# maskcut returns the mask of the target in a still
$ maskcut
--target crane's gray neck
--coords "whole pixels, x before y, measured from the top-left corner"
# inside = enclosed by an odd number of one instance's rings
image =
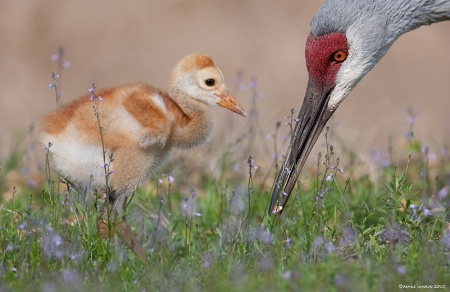
[[[450,19],[450,0],[327,0],[314,17],[311,23],[311,32],[314,37],[334,32],[340,32],[345,34],[355,26],[359,26],[359,29],[366,30],[370,30],[372,34],[374,30],[383,31],[385,41],[388,47],[401,35],[418,27]]]

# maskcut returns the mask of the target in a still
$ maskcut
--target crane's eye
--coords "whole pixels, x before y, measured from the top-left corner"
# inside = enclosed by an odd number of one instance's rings
[[[335,51],[331,56],[331,60],[335,62],[340,63],[346,60],[347,56],[348,56],[348,52],[347,52],[343,50],[337,50],[339,51]]]
[[[206,85],[210,87],[214,86],[215,84],[215,79],[213,79],[209,78],[211,79],[206,79],[205,82]]]

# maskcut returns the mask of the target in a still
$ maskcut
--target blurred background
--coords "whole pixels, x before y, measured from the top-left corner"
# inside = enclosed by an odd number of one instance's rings
[[[288,132],[285,118],[294,107],[296,116],[301,105],[307,81],[307,74],[304,58],[304,46],[309,30],[309,22],[323,1],[282,0],[278,1],[245,0],[212,1],[208,0],[124,1],[26,1],[11,1],[0,1],[0,161],[4,161],[15,147],[18,137],[25,135],[32,125],[37,125],[41,116],[56,107],[54,91],[47,88],[52,83],[51,72],[57,70],[57,63],[50,59],[62,46],[65,50],[64,60],[69,67],[63,70],[59,83],[62,93],[61,103],[65,103],[86,93],[93,82],[99,87],[138,82],[145,82],[164,89],[168,75],[175,64],[186,54],[197,52],[209,54],[224,74],[228,85],[244,108],[252,114],[246,119],[219,108],[213,109],[217,116],[217,129],[211,145],[221,147],[227,147],[252,127],[255,144],[246,150],[261,164],[272,160],[273,138],[276,122],[281,121],[278,150],[283,155],[287,146],[281,141]],[[340,144],[353,150],[360,156],[369,160],[375,149],[388,149],[389,137],[402,140],[409,128],[408,115],[415,114],[414,129],[417,138],[437,154],[449,139],[450,121],[448,111],[450,107],[450,22],[423,27],[403,36],[395,43],[386,56],[360,83],[338,110],[329,123]],[[252,80],[256,82],[256,88],[248,87]],[[316,160],[312,152],[310,163]]]

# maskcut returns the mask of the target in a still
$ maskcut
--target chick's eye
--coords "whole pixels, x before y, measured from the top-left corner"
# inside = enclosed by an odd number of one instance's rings
[[[205,82],[206,85],[210,87],[211,87],[215,85],[215,80],[213,79],[206,79]]]
[[[335,51],[331,56],[331,60],[335,62],[340,63],[346,60],[347,56],[348,56],[348,52],[347,52],[343,50],[337,50],[339,51]]]

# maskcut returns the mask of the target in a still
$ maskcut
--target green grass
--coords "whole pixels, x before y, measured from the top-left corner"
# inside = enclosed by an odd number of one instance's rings
[[[371,162],[376,170],[362,171],[364,165],[351,150],[345,148],[340,160],[326,130],[324,153],[317,156],[317,166],[315,171],[303,170],[299,183],[282,215],[278,217],[267,217],[271,181],[276,177],[274,164],[257,168],[251,157],[243,157],[243,153],[250,155],[257,146],[270,157],[279,152],[278,147],[286,145],[279,140],[281,122],[277,123],[270,143],[259,143],[264,135],[259,125],[256,104],[259,93],[256,87],[256,79],[252,79],[250,89],[251,107],[247,125],[234,130],[241,135],[220,155],[216,149],[202,151],[202,157],[175,158],[158,174],[136,192],[127,209],[127,220],[146,251],[149,263],[143,264],[117,237],[114,243],[98,238],[96,226],[98,200],[96,194],[79,193],[73,185],[53,173],[44,151],[37,151],[33,131],[17,143],[28,148],[17,148],[6,161],[0,161],[0,194],[4,194],[0,206],[0,291],[156,291],[261,291],[389,291],[401,289],[400,285],[415,286],[450,287],[449,253],[450,245],[450,229],[448,221],[450,160],[447,154],[441,154],[431,165],[428,150],[411,137],[405,141],[405,148],[393,149],[382,160],[391,164],[381,167],[377,161]],[[285,126],[292,132],[294,110],[292,109]],[[53,85],[58,103],[57,82],[59,75],[52,74]],[[211,171],[208,160],[216,160],[217,167]],[[61,49],[57,60],[62,61]]]
[[[227,152],[220,158],[223,170],[215,176],[191,161],[173,161],[164,170],[175,171],[169,190],[168,176],[156,176],[164,181],[160,185],[155,178],[136,193],[129,206],[127,220],[147,251],[149,264],[144,265],[117,239],[114,245],[107,240],[101,240],[96,233],[96,199],[91,195],[87,200],[54,174],[37,187],[18,186],[13,190],[6,183],[7,173],[21,168],[18,152],[3,164],[0,174],[0,190],[15,196],[0,203],[0,291],[38,290],[45,291],[151,291],[158,290],[199,291],[275,291],[387,291],[400,290],[399,285],[450,285],[449,255],[450,241],[447,198],[438,198],[437,192],[445,187],[450,168],[449,157],[438,157],[438,163],[430,167],[418,141],[411,140],[404,149],[397,149],[401,157],[395,166],[378,168],[378,178],[369,178],[369,173],[358,173],[360,163],[346,155],[337,162],[336,149],[327,148],[318,158],[317,172],[302,174],[300,185],[291,196],[290,203],[280,218],[266,217],[270,186],[264,185],[266,169],[250,167],[241,161],[241,172],[233,173],[233,153]],[[195,191],[190,191],[182,186],[195,184]],[[341,165],[346,165],[345,174],[338,172]],[[425,216],[426,210],[431,210],[433,216]],[[186,175],[194,172],[195,180]],[[331,171],[334,179],[328,178]],[[344,162],[347,158],[354,163]]]

